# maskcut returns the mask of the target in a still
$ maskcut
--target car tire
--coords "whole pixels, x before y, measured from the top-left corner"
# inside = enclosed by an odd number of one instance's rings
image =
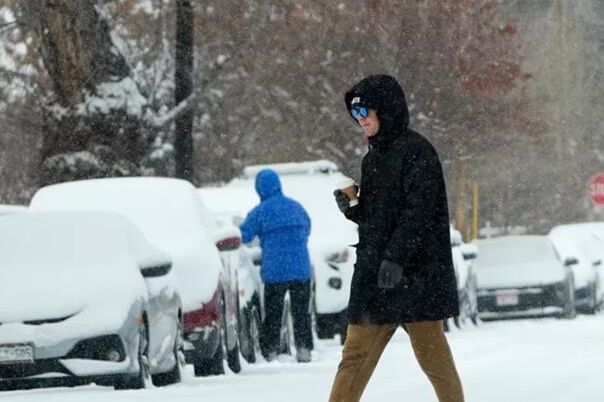
[[[210,358],[195,358],[193,363],[195,376],[202,377],[217,375],[221,375],[225,373],[223,363],[224,355],[222,343],[222,335],[220,335],[220,342],[219,342],[214,355]]]
[[[161,387],[179,383],[182,379],[182,369],[184,366],[184,350],[183,352],[184,345],[182,335],[181,324],[179,323],[177,328],[175,341],[174,343],[173,350],[175,362],[174,368],[165,373],[160,373],[152,376],[152,381],[154,386]]]
[[[585,313],[591,315],[592,315],[596,314],[598,306],[596,290],[596,285],[597,284],[593,283],[590,285],[589,304],[585,309]]]
[[[575,290],[574,279],[571,275],[567,280],[566,287],[565,302],[563,306],[563,310],[562,317],[566,319],[574,319],[577,315],[576,311],[575,300]]]
[[[257,354],[261,352],[259,338],[260,340],[260,334],[261,322],[259,309],[253,298],[249,305],[241,311],[240,318],[240,329],[239,333],[240,345],[240,350],[243,357],[248,363],[255,363],[257,360]]]
[[[229,368],[233,373],[237,373],[241,372],[241,368],[240,355],[239,344],[237,340],[235,347],[231,350],[227,350],[226,354],[227,356],[227,364]],[[226,349],[226,342],[225,347]]]
[[[148,334],[146,322],[141,328],[139,336],[138,355],[139,371],[136,376],[127,376],[118,381],[114,385],[115,390],[121,390],[142,389],[146,388],[150,385],[151,381],[148,354]]]
[[[222,346],[226,352],[227,367],[234,373],[238,373],[241,371],[240,354],[238,334],[237,335],[238,321],[236,324],[234,331],[230,332],[226,322],[226,304],[223,293],[222,300],[222,338],[223,342]],[[234,346],[229,350],[229,342],[232,338],[234,341]],[[239,302],[237,299],[237,311],[238,309]],[[237,313],[237,319],[239,318]]]

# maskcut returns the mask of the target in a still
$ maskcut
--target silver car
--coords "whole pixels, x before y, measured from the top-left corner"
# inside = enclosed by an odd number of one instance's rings
[[[499,318],[506,318],[555,315],[573,319],[575,315],[575,288],[572,267],[578,261],[574,259],[561,260],[549,238],[545,236],[525,235],[521,236],[504,236],[492,239],[480,240],[476,242],[480,252],[476,261],[476,268],[478,291],[478,308],[480,318],[484,320]]]
[[[74,385],[91,382],[123,389],[144,388],[151,380],[158,386],[180,381],[180,372],[183,362],[182,344],[181,303],[168,257],[149,243],[130,221],[118,214],[99,212],[42,212],[11,215],[0,217],[0,337],[0,389],[14,389],[33,386],[60,385]]]

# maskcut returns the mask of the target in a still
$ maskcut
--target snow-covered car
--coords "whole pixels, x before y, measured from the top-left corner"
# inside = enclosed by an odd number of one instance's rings
[[[461,233],[452,227],[450,229],[451,236],[452,258],[457,282],[460,306],[460,310],[459,315],[455,316],[453,319],[457,327],[461,327],[467,320],[471,320],[474,324],[478,324],[477,291],[476,276],[474,270],[473,263],[478,254],[478,249],[475,244],[468,243],[464,243]]]
[[[143,177],[86,180],[52,185],[40,189],[34,196],[30,205],[30,210],[99,210],[116,212],[125,215],[136,224],[151,242],[169,254],[172,258],[180,292],[183,301],[185,350],[187,362],[193,364],[195,375],[202,376],[224,373],[223,361],[226,348],[227,361],[232,371],[240,371],[239,353],[237,335],[237,285],[235,267],[222,263],[220,251],[229,252],[239,246],[238,239],[217,239],[214,220],[201,201],[195,189],[189,182],[178,179]]]
[[[585,226],[581,224],[559,225],[551,229],[549,236],[553,242],[558,252],[563,259],[568,258],[573,258],[577,259],[577,264],[573,265],[573,269],[575,278],[575,303],[578,311],[590,314],[594,314],[598,309],[602,302],[602,294],[600,272],[600,268],[604,254],[604,244],[587,228],[590,226]]]
[[[553,315],[571,318],[575,317],[575,294],[574,275],[571,266],[577,263],[575,259],[561,260],[551,240],[546,236],[521,235],[523,236],[505,236],[489,239],[477,240],[476,243],[480,251],[475,263],[478,289],[478,310],[481,319]]]
[[[180,372],[184,358],[182,348],[181,300],[177,290],[170,257],[149,243],[137,228],[127,219],[117,214],[101,212],[41,212],[6,216],[0,219],[0,334],[0,389],[56,384],[73,385],[92,381],[120,389],[145,388],[150,375],[155,385],[166,385],[180,381]]]
[[[345,312],[347,308],[356,253],[353,246],[358,240],[356,225],[345,218],[338,209],[333,198],[333,192],[346,177],[340,172],[334,163],[327,161],[247,166],[241,176],[220,187],[205,187],[198,190],[202,198],[211,209],[228,211],[234,215],[244,216],[260,202],[255,190],[255,178],[257,173],[264,168],[271,168],[279,174],[282,184],[284,194],[301,203],[309,214],[312,226],[309,241],[309,251],[313,268],[314,290],[313,304],[316,323],[316,331],[319,338],[330,338],[337,334],[344,338],[346,329]]]

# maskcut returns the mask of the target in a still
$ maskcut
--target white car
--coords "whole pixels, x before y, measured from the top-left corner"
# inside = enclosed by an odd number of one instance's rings
[[[145,388],[151,375],[154,385],[164,385],[179,382],[183,359],[182,344],[181,302],[169,256],[150,244],[132,223],[120,215],[100,212],[43,212],[4,216],[0,218],[0,362],[0,390],[52,384],[67,385],[95,382],[121,389]]]
[[[98,210],[115,212],[125,215],[136,224],[150,241],[169,254],[172,258],[180,292],[183,301],[185,345],[187,361],[193,364],[195,374],[201,376],[220,374],[224,373],[223,360],[225,348],[228,365],[232,371],[240,371],[237,331],[238,323],[236,267],[223,263],[219,249],[227,253],[239,247],[240,239],[227,237],[221,240],[215,231],[215,221],[203,204],[193,186],[187,181],[168,178],[139,177],[75,181],[44,187],[35,194],[31,202],[30,209],[35,211],[46,210]]]
[[[205,204],[214,210],[227,211],[233,215],[244,216],[260,202],[255,190],[255,176],[261,169],[270,168],[279,174],[282,184],[284,194],[301,203],[309,214],[312,226],[309,241],[309,250],[314,276],[314,310],[316,321],[316,328],[319,338],[330,338],[337,334],[345,337],[346,325],[345,312],[347,308],[356,253],[353,245],[358,242],[357,225],[347,220],[338,209],[333,196],[333,192],[345,177],[338,169],[336,165],[328,161],[317,161],[298,163],[250,166],[244,169],[243,176],[235,179],[220,187],[205,187],[198,190]]]
[[[560,225],[551,229],[549,236],[552,240],[562,258],[573,258],[577,259],[577,264],[573,265],[573,269],[575,277],[575,300],[578,311],[593,314],[597,311],[602,303],[602,293],[600,273],[602,261],[604,257],[604,243],[589,228],[590,226],[582,224],[571,224],[569,225]],[[592,228],[597,227],[593,223]]]
[[[549,237],[532,235],[521,235],[519,236],[503,236],[491,239],[477,240],[476,243],[480,251],[475,263],[478,289],[478,308],[480,319],[491,319],[551,315],[571,318],[575,317],[575,294],[574,275],[571,266],[577,263],[576,259],[569,258],[562,261]]]

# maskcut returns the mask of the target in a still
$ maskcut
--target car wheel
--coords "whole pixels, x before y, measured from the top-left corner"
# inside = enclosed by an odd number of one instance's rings
[[[574,280],[572,276],[570,276],[567,281],[566,286],[565,303],[564,303],[562,316],[567,319],[572,319],[576,317],[575,296],[575,289]]]
[[[479,320],[478,319],[478,310],[477,287],[476,278],[473,274],[468,290],[468,303],[469,307],[468,314],[471,321],[475,326],[478,325]]]
[[[129,376],[126,377],[117,382],[113,387],[117,390],[140,389],[146,388],[150,385],[151,381],[148,354],[148,333],[146,324],[142,324],[139,336],[138,355],[139,372],[135,377]]]
[[[220,375],[224,374],[224,370],[223,361],[224,355],[222,343],[222,335],[220,335],[220,340],[217,347],[214,355],[210,358],[195,358],[193,365],[194,367],[194,372],[195,376],[199,376],[203,377],[215,375]]]
[[[248,306],[241,311],[240,328],[239,337],[241,354],[248,363],[255,363],[257,354],[260,353],[260,330],[261,324],[260,315],[256,304],[253,301],[248,304]]]
[[[175,363],[173,369],[165,373],[156,374],[152,376],[152,381],[154,385],[160,387],[170,385],[181,382],[182,374],[181,376],[181,371],[184,366],[184,350],[183,352],[184,345],[182,335],[181,324],[179,323],[177,327],[175,340],[173,348]]]
[[[589,304],[586,309],[586,313],[592,315],[596,313],[597,311],[598,304],[597,299],[596,288],[596,284],[592,283],[590,287],[589,302]]]
[[[227,364],[230,370],[234,373],[239,373],[241,370],[240,355],[239,344],[237,340],[235,347],[233,349],[229,350],[227,348]],[[226,342],[225,344],[225,349],[226,347]]]
[[[237,333],[238,321],[234,329],[230,331],[226,321],[227,314],[226,311],[226,304],[223,294],[222,299],[222,333],[223,345],[226,355],[227,364],[230,370],[235,373],[239,373],[241,370],[240,355],[238,334]],[[229,343],[234,343],[234,345],[229,350]],[[237,307],[239,303],[237,299]],[[236,316],[238,319],[238,314]]]

